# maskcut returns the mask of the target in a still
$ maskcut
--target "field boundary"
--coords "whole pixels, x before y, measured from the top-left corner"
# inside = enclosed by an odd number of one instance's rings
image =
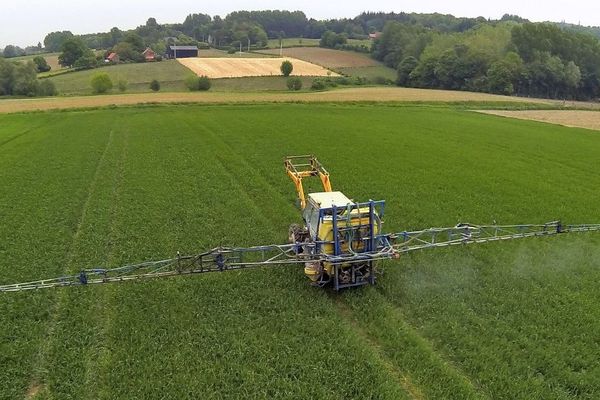
[[[519,110],[476,110],[476,112],[489,115],[493,115],[501,117],[540,122],[574,128],[581,128],[595,130],[600,130],[600,112],[589,109],[565,109],[561,110],[529,110],[525,111]]]
[[[530,108],[561,108],[560,105],[550,100],[525,98],[485,94],[481,93],[393,87],[353,87],[326,91],[293,93],[289,92],[174,92],[100,95],[94,96],[80,96],[48,98],[8,99],[0,100],[0,113],[13,113],[55,110],[80,110],[94,108],[156,104],[245,104],[272,103],[410,103],[414,104],[425,103],[445,104],[454,103],[466,104],[472,109],[490,108],[487,104],[494,103],[496,108],[518,108],[515,106]]]

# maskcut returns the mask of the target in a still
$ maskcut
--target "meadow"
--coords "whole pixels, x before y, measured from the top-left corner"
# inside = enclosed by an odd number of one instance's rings
[[[367,399],[596,398],[600,395],[600,360],[599,234],[582,234],[422,252],[382,265],[378,286],[336,294],[308,286],[301,268],[290,266],[181,278],[0,295],[0,399],[80,399],[363,398]],[[449,106],[364,104],[265,104],[261,105],[178,105],[0,115],[0,282],[7,283],[74,273],[83,267],[108,266],[197,252],[219,245],[247,245],[286,242],[288,224],[301,221],[293,186],[283,172],[282,159],[285,155],[315,153],[332,174],[333,187],[354,199],[386,199],[386,230],[391,231],[470,222],[528,223],[559,219],[574,223],[598,222],[597,197],[600,139],[593,131],[479,114]]]
[[[92,89],[90,83],[92,76],[98,73],[107,73],[115,85],[114,91],[117,92],[116,84],[119,80],[123,80],[127,82],[127,92],[150,92],[149,83],[154,79],[161,81],[161,90],[166,91],[180,91],[187,90],[185,86],[184,81],[187,76],[192,75],[192,72],[175,60],[165,60],[165,61],[150,63],[137,63],[113,65],[95,69],[71,72],[47,78],[53,82],[61,95],[86,94],[92,94]]]

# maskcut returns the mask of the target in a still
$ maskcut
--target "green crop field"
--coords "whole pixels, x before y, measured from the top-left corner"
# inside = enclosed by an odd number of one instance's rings
[[[480,399],[597,399],[600,395],[600,234],[590,233],[426,251],[385,263],[377,286],[337,294],[308,286],[301,267],[289,266],[90,287],[77,287],[0,295],[0,399],[262,399],[266,398],[347,399]],[[333,186],[355,200],[386,199],[385,230],[394,231],[467,222],[508,224],[547,221],[560,218],[569,223],[600,222],[596,190],[600,185],[600,137],[593,131],[503,118],[440,106],[273,104],[269,105],[161,106],[0,115],[0,284],[75,273],[82,267],[108,266],[198,252],[217,246],[285,243],[289,224],[301,221],[292,184],[284,174],[282,159],[285,155],[315,153],[331,173]]]

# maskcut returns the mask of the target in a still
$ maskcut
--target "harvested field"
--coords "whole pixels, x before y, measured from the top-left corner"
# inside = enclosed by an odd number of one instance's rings
[[[550,123],[571,127],[575,127],[586,128],[596,130],[600,130],[600,112],[594,111],[570,110],[535,110],[523,111],[485,110],[479,112],[506,117]]]
[[[293,48],[283,49],[283,55],[287,57],[291,57],[317,64],[329,69],[346,68],[373,67],[382,65],[367,55],[355,52],[334,50],[316,47],[301,47]],[[269,54],[279,54],[279,48],[272,50],[265,50],[264,53]]]
[[[292,76],[319,76],[338,75],[322,67],[302,60],[290,58],[185,58],[177,60],[182,64],[198,75],[204,75],[210,78],[228,78],[243,77],[266,76],[277,76],[281,75],[280,66],[285,59],[293,63],[293,69]]]
[[[320,92],[286,93],[276,93],[270,92],[254,93],[250,92],[244,93],[219,92],[195,93],[185,92],[124,94],[118,95],[87,96],[47,98],[11,99],[0,100],[0,113],[7,113],[61,109],[100,107],[115,105],[131,105],[149,103],[203,103],[207,104],[226,103],[283,102],[439,102],[502,102],[511,103],[520,102],[527,103],[550,104],[545,100],[502,96],[481,93],[390,87],[369,87],[367,88],[351,88]]]

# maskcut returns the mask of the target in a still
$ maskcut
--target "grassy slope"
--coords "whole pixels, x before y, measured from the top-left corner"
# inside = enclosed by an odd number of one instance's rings
[[[192,73],[175,60],[167,60],[161,62],[134,64],[123,64],[105,67],[98,69],[78,71],[48,78],[54,82],[60,94],[91,94],[91,90],[90,81],[93,75],[100,72],[109,74],[114,83],[122,79],[128,82],[127,92],[145,92],[149,91],[149,83],[154,79],[161,81],[161,90],[166,91],[181,91],[186,90],[183,80]]]
[[[427,397],[432,398],[595,398],[600,393],[597,340],[600,299],[597,295],[599,241],[593,234],[419,253],[387,266],[379,286],[335,296],[306,286],[301,270],[293,267],[181,279],[11,295],[1,305],[0,398],[16,398],[37,382],[56,398],[240,397],[377,398]],[[597,221],[596,200],[599,140],[592,132],[428,107],[274,105],[266,106],[175,107],[1,116],[0,151],[0,182],[5,189],[0,208],[6,222],[0,229],[0,243],[14,243],[0,248],[2,278],[11,281],[74,271],[81,265],[101,265],[155,258],[220,245],[284,242],[288,224],[299,219],[292,188],[281,169],[281,157],[287,154],[316,152],[332,173],[333,185],[355,199],[386,198],[388,230],[454,224],[458,221],[518,223],[542,221],[559,217],[575,222]]]

